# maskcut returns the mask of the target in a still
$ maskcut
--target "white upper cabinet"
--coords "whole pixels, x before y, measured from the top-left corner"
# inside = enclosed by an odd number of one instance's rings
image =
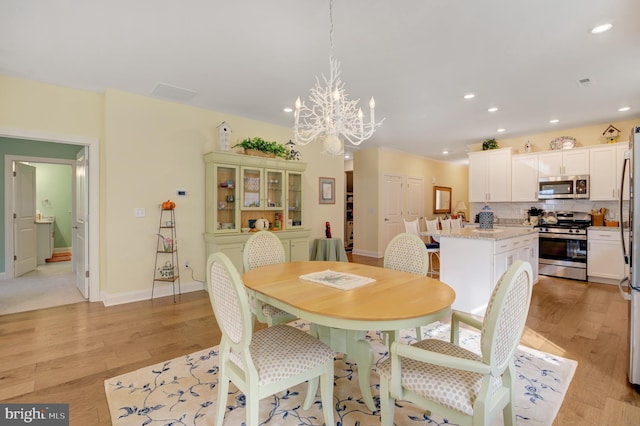
[[[620,196],[621,177],[625,151],[627,150],[628,143],[618,143],[593,147],[590,151],[590,200],[597,201],[601,201],[618,200]],[[629,200],[629,191],[628,168],[625,172],[625,181],[623,199]]]
[[[585,175],[589,174],[589,154],[590,150],[587,148],[578,148],[576,149],[564,150],[547,152],[538,154],[539,170],[539,177],[551,177],[564,176]]]
[[[500,149],[469,153],[469,202],[506,202],[511,201],[511,148]]]
[[[512,156],[512,177],[511,202],[522,202],[537,201],[538,177],[538,154],[524,154]]]
[[[617,196],[617,188],[619,184],[616,183],[616,169],[617,156],[616,147],[612,146],[603,146],[590,149],[590,164],[592,164],[590,172],[590,200],[596,201],[607,200],[614,200]]]

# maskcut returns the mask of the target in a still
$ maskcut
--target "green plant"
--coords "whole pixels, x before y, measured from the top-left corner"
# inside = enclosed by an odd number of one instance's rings
[[[496,140],[497,139],[492,138],[490,139],[486,139],[482,144],[482,149],[485,150],[496,149],[498,148],[498,144]]]
[[[233,146],[233,148],[240,147],[247,149],[251,149],[274,154],[278,157],[287,158],[288,156],[288,152],[285,146],[274,141],[266,141],[259,137],[253,138],[246,138],[241,142]]]

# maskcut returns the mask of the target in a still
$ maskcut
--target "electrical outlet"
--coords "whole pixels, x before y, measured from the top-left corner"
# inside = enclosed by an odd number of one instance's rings
[[[184,262],[184,267],[186,268],[190,268],[190,263],[188,260]]]

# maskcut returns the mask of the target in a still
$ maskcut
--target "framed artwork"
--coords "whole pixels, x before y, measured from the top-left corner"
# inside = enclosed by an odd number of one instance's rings
[[[319,177],[319,204],[335,204],[335,178],[325,177]]]

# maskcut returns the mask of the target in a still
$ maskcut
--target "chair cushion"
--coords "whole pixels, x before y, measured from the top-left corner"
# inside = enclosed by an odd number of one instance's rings
[[[330,347],[305,332],[290,326],[282,324],[260,330],[253,334],[249,349],[250,353],[258,374],[260,385],[265,385],[283,380],[314,368],[328,361],[334,362],[334,352]],[[242,362],[240,354],[232,351],[230,357],[235,364],[242,368]]]
[[[439,249],[440,246],[439,243],[427,243],[426,246],[427,249]]]
[[[473,415],[473,406],[481,387],[483,375],[476,373],[459,370],[438,366],[423,362],[401,357],[401,381],[402,387],[423,397],[447,407],[469,415]],[[475,353],[445,341],[434,339],[428,339],[417,342],[411,345],[429,351],[450,355],[455,357],[477,361],[481,361],[481,357]],[[389,358],[379,365],[378,371],[381,377],[390,378],[391,359]],[[499,379],[494,381],[490,395],[501,387],[502,383]]]

